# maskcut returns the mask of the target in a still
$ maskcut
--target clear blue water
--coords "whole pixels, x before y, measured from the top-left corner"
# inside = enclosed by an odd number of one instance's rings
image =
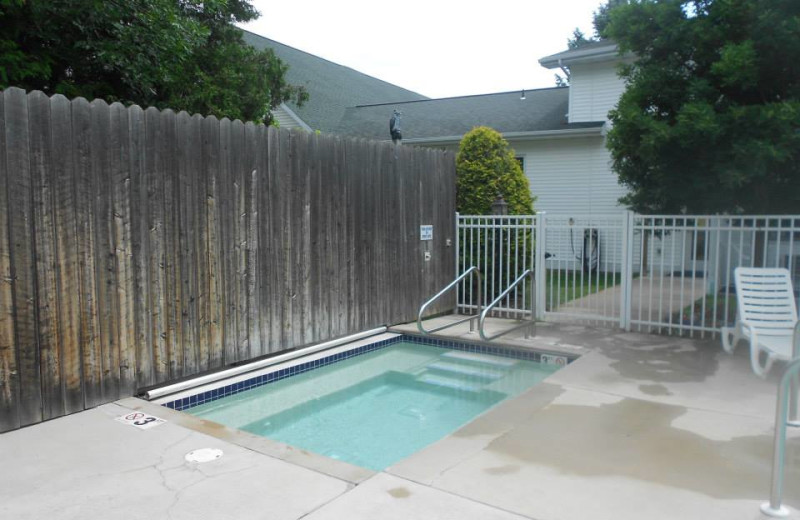
[[[464,352],[417,344],[401,342],[382,349],[186,410],[187,413],[283,442],[302,449],[377,471],[384,469],[454,431],[498,403],[531,387],[555,371],[556,367],[533,362]]]

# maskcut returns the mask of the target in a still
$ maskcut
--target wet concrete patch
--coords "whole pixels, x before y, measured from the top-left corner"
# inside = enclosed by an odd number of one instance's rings
[[[685,339],[662,344],[657,337],[650,340],[651,345],[637,347],[615,344],[601,349],[602,354],[612,360],[610,367],[622,377],[628,379],[655,383],[692,382],[701,382],[714,375],[719,367],[718,355],[723,355],[722,349],[715,349],[711,344],[703,344],[699,347]]]
[[[511,431],[488,444],[487,451],[502,454],[504,459],[518,460],[520,465],[547,466],[562,474],[586,477],[600,477],[617,476],[690,491],[719,499],[762,499],[767,492],[770,475],[773,438],[771,434],[737,436],[728,441],[713,440],[696,433],[672,427],[671,423],[685,412],[686,408],[633,399],[624,399],[616,403],[598,406],[550,405],[540,410],[534,419],[520,424]],[[798,460],[800,456],[800,439],[794,438],[787,443],[787,460]],[[800,482],[800,468],[790,464],[787,468],[787,482]],[[786,501],[791,505],[800,503],[800,485],[791,491],[787,488]],[[718,414],[720,420],[751,420]],[[484,473],[490,476],[497,473],[486,467]]]
[[[650,396],[669,396],[673,394],[667,387],[661,384],[643,384],[639,386],[639,390],[643,393]]]

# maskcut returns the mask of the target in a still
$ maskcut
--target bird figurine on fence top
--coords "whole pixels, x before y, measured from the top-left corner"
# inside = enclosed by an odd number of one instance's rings
[[[399,110],[394,110],[389,123],[390,134],[394,144],[400,144],[402,139],[401,128],[401,120],[402,114]]]

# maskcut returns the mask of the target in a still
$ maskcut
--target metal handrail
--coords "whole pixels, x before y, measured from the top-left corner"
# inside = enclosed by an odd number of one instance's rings
[[[527,268],[521,275],[493,301],[487,305],[480,316],[479,323],[479,333],[481,338],[485,341],[490,341],[501,336],[519,329],[523,327],[527,327],[525,338],[529,338],[531,329],[535,330],[535,280],[533,271]],[[485,320],[489,312],[520,283],[527,278],[530,278],[531,294],[531,308],[530,321],[518,325],[500,333],[491,336],[487,336],[484,331]]]
[[[773,517],[785,517],[789,515],[789,510],[781,504],[783,491],[784,467],[786,435],[787,426],[798,426],[796,419],[796,395],[789,396],[797,392],[796,378],[800,375],[800,333],[800,321],[795,326],[793,338],[793,360],[785,370],[778,387],[778,397],[776,413],[770,500],[759,506],[763,514]],[[790,418],[790,408],[794,408],[791,412]]]
[[[424,334],[430,334],[457,325],[466,321],[470,321],[470,331],[474,331],[474,326],[473,321],[480,316],[482,297],[482,277],[480,271],[477,267],[472,266],[421,306],[419,310],[417,322],[418,330]],[[476,274],[478,281],[477,287],[478,305],[478,314],[468,316],[462,319],[442,326],[427,330],[422,326],[423,315],[427,307],[443,295],[453,288],[466,277],[472,273]]]

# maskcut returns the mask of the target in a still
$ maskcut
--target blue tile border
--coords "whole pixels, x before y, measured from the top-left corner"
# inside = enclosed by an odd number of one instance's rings
[[[180,411],[184,410],[262,386],[344,360],[378,350],[399,342],[407,342],[480,354],[485,354],[537,362],[541,361],[542,352],[519,349],[511,347],[501,347],[442,339],[404,334],[395,337],[383,340],[323,358],[289,367],[215,389],[165,403],[161,406]],[[574,358],[563,354],[570,363]]]

